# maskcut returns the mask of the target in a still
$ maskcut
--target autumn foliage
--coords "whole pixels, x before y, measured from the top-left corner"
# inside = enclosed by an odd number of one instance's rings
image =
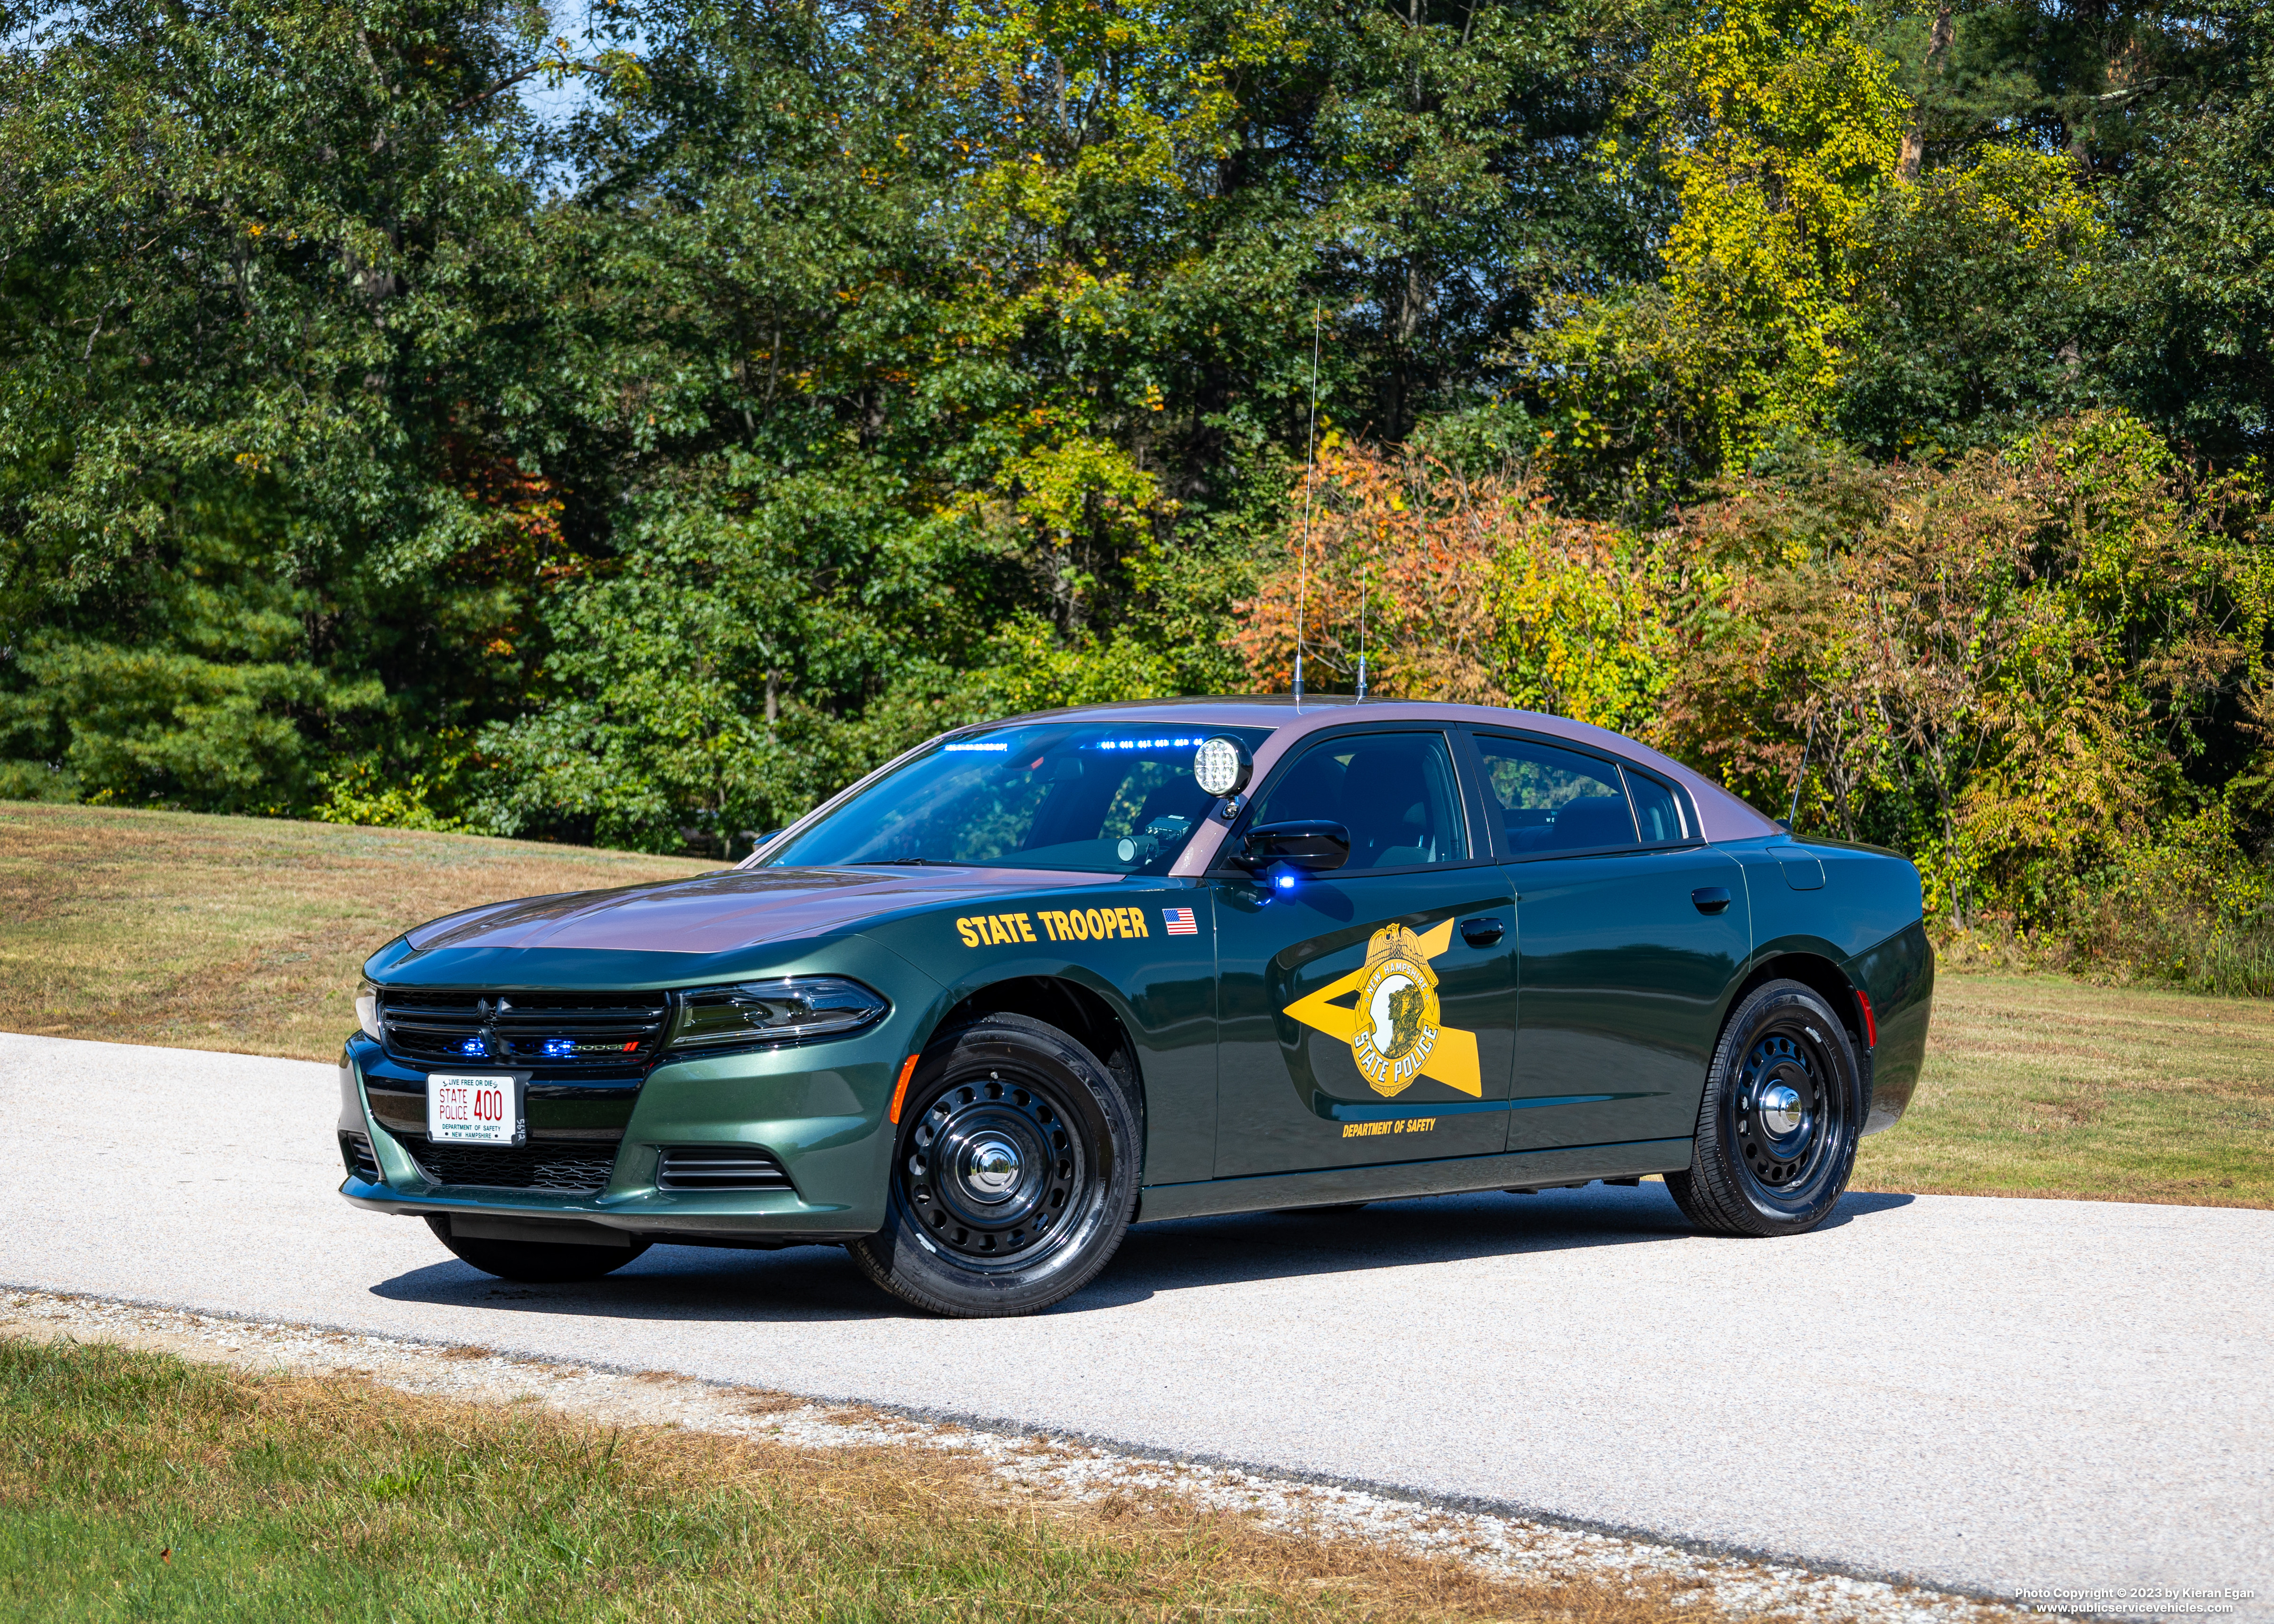
[[[1362,447],[1335,443],[1291,493],[1290,554],[1239,616],[1232,639],[1262,687],[1278,692],[1291,688],[1298,650],[1304,656],[1306,682],[1314,688],[1350,691],[1364,656],[1370,691],[1387,696],[1430,696],[1480,703],[1504,703],[1505,696],[1491,653],[1495,629],[1488,602],[1491,568],[1536,511],[1536,491],[1502,477],[1470,484],[1446,470]]]
[[[2110,933],[2157,932],[2165,960],[2175,914],[2227,937],[2257,929],[2266,894],[2234,838],[2263,778],[2240,773],[2219,798],[2190,778],[2216,727],[2261,733],[2274,569],[2257,545],[2263,511],[2246,482],[2195,477],[2135,421],[2105,415],[2062,423],[1942,467],[1826,460],[1728,483],[1662,527],[1638,532],[1559,515],[1539,481],[1516,473],[1468,479],[1442,463],[1342,444],[1320,460],[1306,550],[1299,519],[1237,634],[1260,686],[1287,685],[1299,599],[1310,687],[1350,688],[1364,609],[1373,692],[1529,707],[1629,731],[1697,765],[1760,805],[1781,807],[1797,782],[1803,829],[1895,846],[1918,859],[1931,914],[1954,933],[2107,951]]]
[[[1291,683],[1299,631],[1310,688],[1346,691],[1354,687],[1361,648],[1367,653],[1369,691],[1381,695],[1532,706],[1616,727],[1639,720],[1657,687],[1663,648],[1645,577],[1650,560],[1610,525],[1558,514],[1540,480],[1510,472],[1472,477],[1416,452],[1389,453],[1359,444],[1332,443],[1291,496],[1290,556],[1264,575],[1258,597],[1243,605],[1233,640],[1261,684],[1284,688]]]

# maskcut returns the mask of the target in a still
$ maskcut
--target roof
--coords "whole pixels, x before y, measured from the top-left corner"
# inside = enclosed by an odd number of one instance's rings
[[[1634,739],[1601,727],[1532,710],[1435,702],[1333,695],[1251,695],[1116,702],[1038,713],[1057,720],[1160,721],[1184,727],[1208,726],[1272,728],[1274,732],[1255,754],[1254,776],[1259,782],[1291,748],[1319,731],[1355,721],[1459,723],[1478,726],[1517,728],[1618,755],[1681,783],[1691,793],[1706,840],[1723,841],[1753,838],[1780,832],[1775,822],[1695,771]],[[1196,860],[1201,872],[1214,854],[1214,844],[1197,839],[1176,865],[1179,874]]]

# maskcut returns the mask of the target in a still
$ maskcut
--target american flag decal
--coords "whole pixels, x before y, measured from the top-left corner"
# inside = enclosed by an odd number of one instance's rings
[[[1168,936],[1196,936],[1198,932],[1194,911],[1188,907],[1163,907],[1163,914]]]

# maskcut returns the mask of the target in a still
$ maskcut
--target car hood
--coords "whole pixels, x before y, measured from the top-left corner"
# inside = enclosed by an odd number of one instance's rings
[[[733,869],[621,889],[546,896],[497,904],[441,918],[405,933],[409,946],[418,954],[443,950],[576,950],[708,955],[770,943],[821,936],[906,908],[1033,891],[1112,883],[1118,875],[945,867]]]

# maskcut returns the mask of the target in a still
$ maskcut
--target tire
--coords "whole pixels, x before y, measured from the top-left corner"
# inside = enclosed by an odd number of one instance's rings
[[[926,1050],[911,1080],[898,1137],[883,1229],[847,1247],[857,1265],[877,1285],[918,1308],[954,1318],[1005,1317],[1037,1312],[1095,1279],[1118,1248],[1134,1211],[1139,1172],[1139,1116],[1127,1090],[1084,1046],[1054,1027],[1027,1017],[998,1013],[945,1034]]]
[[[1767,982],[1744,997],[1728,1019],[1713,1056],[1701,1104],[1690,1169],[1664,1177],[1678,1208],[1700,1230],[1716,1235],[1754,1237],[1804,1233],[1830,1215],[1852,1175],[1863,1112],[1861,1072],[1850,1034],[1821,994],[1795,981]]]
[[[650,1243],[636,1238],[629,1248],[558,1243],[516,1241],[452,1236],[447,1217],[430,1215],[425,1220],[430,1229],[454,1254],[477,1269],[497,1277],[522,1283],[563,1283],[597,1280],[631,1262],[644,1252]]]

